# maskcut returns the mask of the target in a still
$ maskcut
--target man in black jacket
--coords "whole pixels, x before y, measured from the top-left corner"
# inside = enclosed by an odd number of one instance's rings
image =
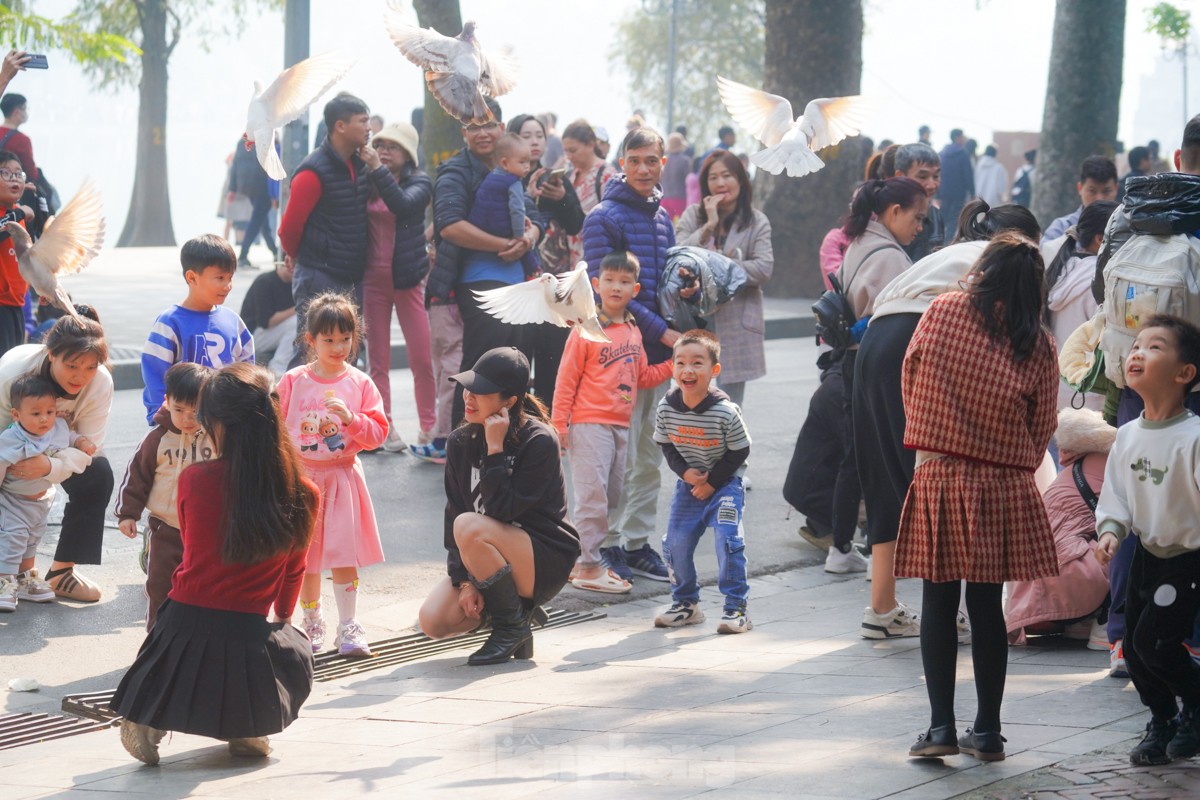
[[[477,189],[494,165],[495,142],[504,135],[500,106],[489,98],[487,103],[496,121],[480,125],[469,125],[462,128],[465,147],[439,166],[434,186],[433,221],[436,258],[426,286],[426,302],[428,306],[436,383],[439,388],[438,431],[451,431],[462,418],[461,392],[452,385],[447,397],[453,404],[448,425],[444,425],[442,391],[450,375],[469,368],[482,352],[505,342],[490,342],[479,352],[465,353],[463,349],[462,326],[455,293],[465,249],[495,253],[506,262],[514,262],[536,247],[543,231],[541,218],[531,198],[526,194],[526,217],[533,222],[521,238],[505,239],[488,234],[467,221]]]

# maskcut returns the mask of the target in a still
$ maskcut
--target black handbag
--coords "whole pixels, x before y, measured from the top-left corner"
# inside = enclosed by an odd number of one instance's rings
[[[836,273],[829,276],[830,283],[833,288],[824,292],[811,308],[816,322],[816,332],[822,341],[836,350],[844,349],[858,343],[851,330],[858,321],[848,297],[847,292],[863,266],[872,255],[886,249],[893,249],[894,245],[884,245],[871,251],[862,259],[846,287],[842,287]]]

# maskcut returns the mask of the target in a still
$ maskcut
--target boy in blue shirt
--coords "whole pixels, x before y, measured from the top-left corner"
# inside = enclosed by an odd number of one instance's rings
[[[181,362],[196,363],[216,369],[237,362],[254,362],[253,336],[238,314],[222,306],[232,287],[233,276],[237,268],[237,257],[229,243],[220,236],[208,234],[190,239],[181,249],[181,262],[188,293],[183,302],[172,306],[157,317],[149,333],[140,359],[144,385],[143,400],[148,424],[153,425],[154,416],[162,406],[165,396],[164,375],[173,364]]]

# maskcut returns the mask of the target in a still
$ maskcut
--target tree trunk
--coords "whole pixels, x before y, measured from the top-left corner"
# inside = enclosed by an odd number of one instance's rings
[[[141,7],[142,50],[135,177],[131,201],[125,225],[118,241],[118,246],[175,246],[169,199],[166,144],[167,136],[167,116],[168,60],[172,46],[167,42],[168,9],[166,0],[146,0]]]
[[[1126,0],[1057,0],[1042,129],[1038,151],[1032,211],[1043,226],[1079,206],[1076,185],[1080,163],[1089,155],[1098,154],[1113,157],[1115,150],[1122,77]]]
[[[456,153],[463,145],[460,122],[446,113],[431,92],[426,87],[421,142],[423,167],[431,176],[435,175],[438,165]],[[443,35],[456,36],[462,31],[462,18],[458,0],[414,0],[413,4],[421,27],[431,27]]]
[[[812,98],[859,94],[861,81],[863,16],[861,0],[844,0],[834,3],[817,0],[766,0],[765,90],[789,98],[797,115]],[[767,295],[783,297],[818,297],[823,289],[817,252],[824,236],[846,212],[854,185],[861,181],[865,156],[860,139],[855,137],[818,153],[826,167],[802,178],[771,176],[759,170],[755,190],[772,225],[775,268],[772,280],[763,287]]]

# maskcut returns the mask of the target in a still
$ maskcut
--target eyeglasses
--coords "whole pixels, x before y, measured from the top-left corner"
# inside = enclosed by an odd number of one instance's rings
[[[6,181],[23,182],[26,180],[26,173],[22,171],[12,172],[6,170],[0,169],[0,180]]]
[[[478,133],[484,131],[493,131],[500,127],[500,123],[493,121],[481,125],[479,124],[472,124],[465,126],[465,130],[470,133]]]

